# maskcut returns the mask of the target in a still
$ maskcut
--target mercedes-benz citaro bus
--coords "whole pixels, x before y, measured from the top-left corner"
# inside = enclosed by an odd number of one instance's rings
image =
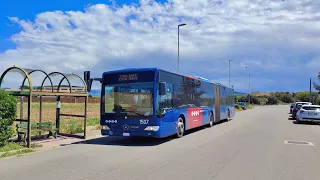
[[[207,79],[199,77],[184,76],[156,68],[133,68],[127,69],[104,72],[102,78],[98,78],[101,83],[101,105],[100,116],[101,134],[111,136],[138,136],[155,137],[160,138],[175,135],[182,138],[186,131],[195,128],[206,125],[210,127],[222,120],[228,120],[235,116],[235,105],[234,90],[216,83],[212,83]],[[90,91],[93,78],[90,79],[90,71],[85,71],[85,80],[88,84],[88,90]]]

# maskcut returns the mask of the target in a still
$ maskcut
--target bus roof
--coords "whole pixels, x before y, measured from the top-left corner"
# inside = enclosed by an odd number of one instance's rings
[[[198,76],[194,76],[179,74],[174,72],[170,72],[170,71],[158,68],[127,68],[125,69],[113,70],[104,72],[103,75],[107,74],[120,73],[134,72],[143,71],[162,71],[173,74],[185,77],[196,79],[204,82],[208,82],[214,84],[219,84],[221,86],[226,87],[228,87],[220,83],[216,83],[209,80],[205,78]]]
[[[125,68],[127,69],[112,70],[104,72],[103,74],[106,74],[119,73],[133,72],[140,71],[156,71],[161,69],[157,68]]]
[[[193,76],[185,75],[177,73],[162,69],[158,68],[125,68],[127,69],[112,70],[104,72],[103,75],[107,74],[120,73],[134,72],[143,71],[162,71],[173,74],[181,76],[186,77],[197,79],[199,80],[200,79],[195,76]]]

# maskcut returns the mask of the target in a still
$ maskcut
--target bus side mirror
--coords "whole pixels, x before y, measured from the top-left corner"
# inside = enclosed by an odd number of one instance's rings
[[[90,92],[91,91],[91,87],[92,81],[90,77],[90,71],[84,71],[84,80],[87,86],[87,91]]]
[[[84,71],[84,80],[87,86],[87,91],[90,92],[91,92],[91,88],[93,80],[94,81],[100,81],[98,82],[102,83],[102,78],[91,78],[90,75],[90,71]]]
[[[159,95],[166,95],[167,94],[167,90],[166,83],[164,82],[160,82],[159,87]]]

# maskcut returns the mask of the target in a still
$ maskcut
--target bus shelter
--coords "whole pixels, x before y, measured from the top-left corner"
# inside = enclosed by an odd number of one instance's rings
[[[13,89],[6,89],[5,91],[9,92],[9,94],[18,97],[27,97],[27,118],[23,118],[20,113],[20,117],[15,120],[22,124],[26,125],[26,133],[25,131],[26,139],[26,144],[29,148],[31,144],[31,124],[32,116],[31,118],[32,98],[35,97],[39,97],[40,108],[39,113],[39,124],[43,121],[42,116],[43,102],[43,97],[48,96],[53,96],[56,100],[56,116],[55,120],[56,128],[56,135],[65,135],[67,136],[72,134],[66,134],[60,133],[60,117],[65,116],[83,118],[83,123],[84,135],[80,138],[86,139],[87,110],[88,96],[87,83],[81,77],[76,74],[67,74],[59,72],[53,72],[49,73],[49,74],[42,70],[21,68],[13,66],[9,68],[3,72],[0,78],[0,89],[3,89],[2,85],[5,79],[6,75],[10,72],[20,73],[22,75],[23,79],[21,86],[21,88],[17,90]],[[60,113],[61,105],[60,101],[61,97],[78,97],[85,98],[84,103],[84,110],[83,115],[69,114],[64,114]],[[36,72],[44,73],[45,77],[42,82],[40,87],[34,88],[32,80],[30,75]],[[83,91],[74,91],[70,82],[70,78],[79,78],[83,83]],[[58,84],[53,84],[52,77],[60,75],[62,77]],[[61,87],[63,81],[67,81],[67,86],[70,87],[66,90],[62,90]],[[49,88],[44,89],[44,85],[45,81],[49,81]],[[29,84],[29,88],[23,88],[27,80]],[[23,101],[20,102],[23,103]]]

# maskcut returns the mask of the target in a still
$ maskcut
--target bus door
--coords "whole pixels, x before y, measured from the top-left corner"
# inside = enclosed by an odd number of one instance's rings
[[[215,95],[214,93],[215,99],[214,97],[215,101],[215,122],[219,122],[220,120],[220,85],[216,84],[214,84],[214,91]]]

